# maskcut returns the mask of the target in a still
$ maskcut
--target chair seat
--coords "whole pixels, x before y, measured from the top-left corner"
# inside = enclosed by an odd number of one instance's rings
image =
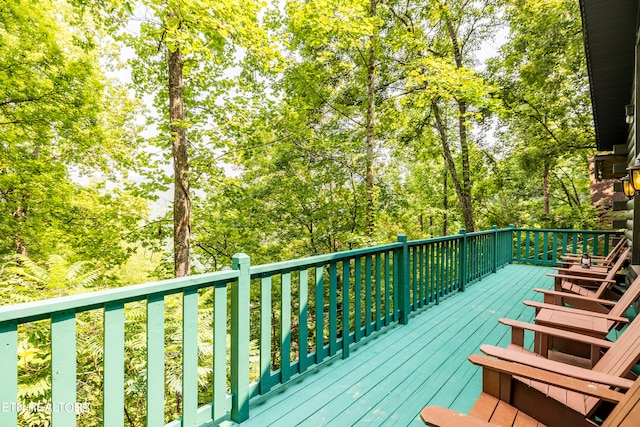
[[[550,385],[540,382],[514,376],[513,378],[525,384],[529,387],[536,389],[545,395],[553,398],[564,405],[583,415],[587,415],[591,409],[589,405],[591,403],[592,399],[582,394],[555,386]],[[516,352],[524,353],[545,360],[548,358],[514,344],[509,344],[506,349]]]
[[[482,391],[469,413],[470,416],[489,422],[498,426],[511,427],[545,427],[545,425],[501,400]]]

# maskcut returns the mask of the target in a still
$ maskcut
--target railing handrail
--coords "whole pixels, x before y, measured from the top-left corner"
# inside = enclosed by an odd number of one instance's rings
[[[268,273],[272,274],[292,270],[297,270],[305,267],[310,268],[330,262],[337,262],[362,256],[370,255],[382,252],[394,250],[402,246],[402,243],[391,243],[382,245],[337,252],[296,259],[277,262],[273,263],[257,265],[252,265],[250,269],[252,278],[256,277],[262,274]]]
[[[181,292],[186,289],[210,286],[218,283],[223,284],[239,278],[239,270],[224,270],[221,271],[179,278],[168,279],[155,282],[89,292],[11,305],[0,306],[0,322],[15,321],[19,323],[24,323],[49,318],[52,314],[67,311],[83,312],[103,307],[106,303],[126,303],[141,300],[156,295],[168,295]]]

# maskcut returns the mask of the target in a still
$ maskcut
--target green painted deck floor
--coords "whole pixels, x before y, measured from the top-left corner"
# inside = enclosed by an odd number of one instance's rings
[[[533,290],[534,287],[552,288],[554,279],[547,277],[548,268],[518,265],[510,265],[466,288],[465,292],[453,295],[411,317],[407,325],[398,325],[366,340],[352,350],[348,359],[336,359],[311,371],[293,383],[274,391],[251,405],[250,419],[241,426],[320,426],[387,425],[392,426],[423,425],[417,417],[424,405],[440,405],[467,413],[481,390],[481,370],[466,360],[471,353],[479,353],[479,346],[484,343],[506,346],[510,340],[510,330],[496,321],[502,316],[531,322],[534,310],[520,303],[526,299],[542,300]]]

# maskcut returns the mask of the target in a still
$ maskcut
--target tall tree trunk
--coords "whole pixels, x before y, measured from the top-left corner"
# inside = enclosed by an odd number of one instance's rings
[[[172,149],[173,154],[174,176],[174,269],[175,277],[188,276],[190,271],[190,237],[191,203],[189,191],[188,173],[189,169],[188,160],[187,140],[184,120],[185,116],[183,98],[183,63],[181,51],[178,49],[168,54],[170,128],[173,140]]]
[[[446,157],[444,157],[443,180],[443,236],[446,236],[448,232],[448,174],[447,169],[448,167]]]
[[[462,183],[461,190],[458,194],[460,201],[466,229],[469,232],[473,232],[475,228],[472,205],[471,188],[472,187],[470,173],[469,148],[466,119],[467,107],[466,101],[462,99],[457,99],[458,111],[458,130],[460,143],[462,162]],[[449,14],[444,13],[447,30],[452,46],[455,63],[458,69],[463,68],[463,54],[457,36],[455,27]]]
[[[374,145],[375,100],[375,78],[376,68],[375,33],[370,38],[370,43],[367,68],[368,89],[367,96],[366,135],[366,201],[365,214],[366,232],[369,239],[373,237],[375,226],[375,188],[373,167],[375,154]],[[370,16],[375,16],[376,12],[377,0],[370,0]]]
[[[441,141],[443,148],[444,157],[456,191],[456,193],[461,204],[465,225],[468,232],[474,232],[474,226],[470,201],[470,197],[466,196],[459,178],[453,157],[450,147],[446,126],[440,113],[440,109],[437,100],[433,99],[431,103],[436,125]]]
[[[469,149],[467,134],[466,116],[467,110],[466,102],[459,100],[458,103],[459,112],[458,125],[462,163],[462,173],[461,204],[466,230],[469,232],[473,232],[475,228],[472,205],[470,168]]]

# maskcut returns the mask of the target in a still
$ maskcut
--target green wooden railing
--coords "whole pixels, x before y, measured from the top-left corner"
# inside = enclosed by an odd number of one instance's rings
[[[399,235],[397,243],[270,264],[252,266],[247,254],[234,255],[231,270],[16,305],[0,307],[0,426],[18,426],[21,407],[18,401],[18,345],[24,325],[41,320],[49,321],[51,338],[51,406],[65,409],[51,412],[52,427],[85,424],[73,408],[77,399],[76,322],[83,313],[98,310],[103,314],[103,392],[101,414],[93,414],[106,426],[124,426],[127,403],[125,392],[125,310],[142,303],[146,325],[146,408],[132,408],[146,414],[147,426],[165,426],[165,356],[167,315],[166,297],[179,294],[181,301],[181,401],[179,418],[168,425],[202,426],[228,419],[239,422],[249,418],[249,402],[304,374],[311,368],[336,357],[347,358],[353,346],[374,333],[390,326],[409,322],[411,313],[426,308],[513,261],[553,266],[562,252],[606,253],[619,233],[569,230],[493,229],[469,234],[463,230],[457,235],[409,242],[405,235]],[[199,309],[213,310],[213,352],[209,396],[203,399],[198,375],[199,353]],[[205,290],[212,298],[202,298]]]

